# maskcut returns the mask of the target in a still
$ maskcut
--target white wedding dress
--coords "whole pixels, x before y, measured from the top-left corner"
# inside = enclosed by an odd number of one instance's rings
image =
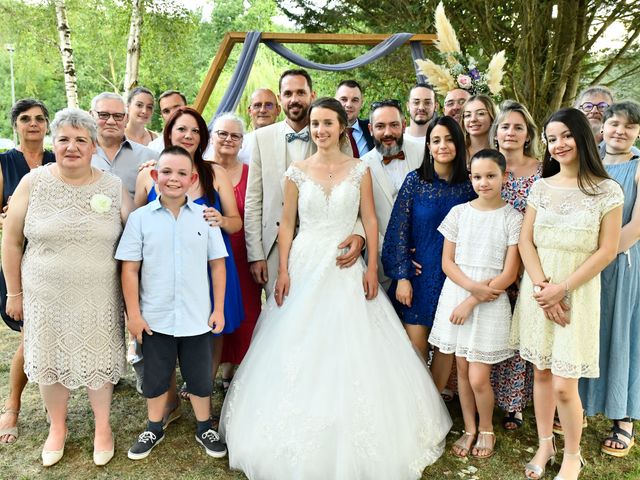
[[[234,378],[222,409],[220,432],[228,445],[230,468],[242,470],[251,480],[411,480],[420,478],[424,468],[437,460],[443,451],[445,438],[451,426],[451,419],[424,364],[418,357],[388,299],[382,291],[371,301],[366,300],[361,285],[366,263],[360,258],[353,267],[341,269],[336,266],[337,247],[353,230],[359,211],[360,182],[368,167],[359,162],[346,178],[327,191],[294,165],[285,173],[299,188],[298,211],[301,226],[292,246],[289,259],[290,291],[281,308],[270,297],[259,319],[250,348]]]

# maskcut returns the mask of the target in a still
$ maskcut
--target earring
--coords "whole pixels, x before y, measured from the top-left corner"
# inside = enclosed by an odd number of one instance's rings
[[[496,149],[499,149],[499,143],[496,137],[494,140],[494,144]]]
[[[530,144],[530,140],[527,140],[524,144],[524,148],[526,149],[528,148]]]

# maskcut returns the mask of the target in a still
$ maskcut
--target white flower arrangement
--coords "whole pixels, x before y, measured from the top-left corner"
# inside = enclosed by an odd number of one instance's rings
[[[106,213],[111,209],[112,202],[111,198],[103,194],[98,193],[93,195],[90,201],[90,206],[92,210],[98,213]]]

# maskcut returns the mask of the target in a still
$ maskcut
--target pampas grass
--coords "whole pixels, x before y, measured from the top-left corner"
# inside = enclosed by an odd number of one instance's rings
[[[437,35],[437,39],[436,46],[441,53],[445,54],[453,52],[458,53],[462,52],[455,32],[445,13],[444,7],[441,1],[436,8],[435,17],[435,24]]]
[[[485,74],[486,83],[491,93],[495,95],[501,91],[503,87],[501,83],[504,73],[503,68],[506,63],[505,51],[503,50],[493,56]]]
[[[445,95],[451,90],[457,88],[455,80],[449,72],[449,71],[430,60],[416,60],[416,63],[421,73],[427,77],[429,81],[433,86],[438,94]]]

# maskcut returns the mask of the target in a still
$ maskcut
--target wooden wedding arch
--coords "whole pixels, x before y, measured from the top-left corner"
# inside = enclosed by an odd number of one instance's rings
[[[392,34],[332,34],[310,33],[287,33],[265,32],[261,34],[261,42],[270,40],[282,43],[315,44],[361,45],[374,46],[389,38]],[[247,32],[229,32],[226,33],[212,62],[207,74],[192,106],[199,112],[202,113],[209,99],[234,46],[239,43],[245,43]],[[434,34],[415,34],[404,43],[419,42],[424,45],[433,45],[438,37]]]

